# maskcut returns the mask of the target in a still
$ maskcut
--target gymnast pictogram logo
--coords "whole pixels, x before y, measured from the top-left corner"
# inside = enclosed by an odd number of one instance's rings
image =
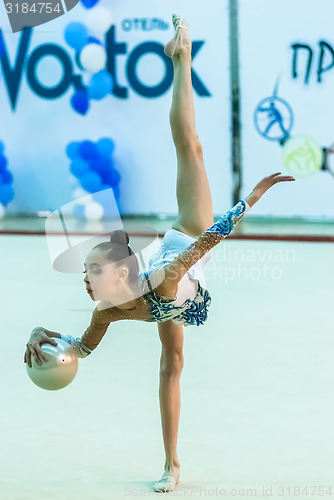
[[[34,0],[27,0],[18,2],[17,0],[3,0],[12,30],[13,33],[21,31],[25,29],[38,26],[46,23],[63,15],[75,7],[79,2],[79,0],[47,0],[46,2],[42,2]]]
[[[294,117],[291,106],[284,100],[276,96],[264,98],[257,106],[254,115],[254,120],[255,126],[259,134],[268,140],[275,141],[283,141],[289,136],[293,126]]]

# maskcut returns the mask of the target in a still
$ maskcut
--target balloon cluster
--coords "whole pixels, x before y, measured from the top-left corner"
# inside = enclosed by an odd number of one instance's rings
[[[0,140],[0,218],[4,216],[6,212],[5,207],[13,200],[14,196],[14,192],[12,186],[13,180],[13,176],[11,172],[7,168],[7,160],[3,153],[4,149],[4,145]]]
[[[104,36],[112,24],[112,17],[109,10],[104,7],[95,7],[89,14],[87,19],[90,29],[80,22],[72,22],[66,27],[64,35],[66,41],[75,51],[75,59],[80,69],[87,73],[89,78],[87,87],[80,81],[76,81],[76,89],[74,94],[71,99],[71,104],[74,110],[83,115],[87,113],[90,104],[90,100],[101,100],[112,92],[113,84],[113,79],[109,72],[105,69],[107,60],[106,50],[103,43],[99,38]],[[98,0],[80,0],[84,7],[90,9],[98,3]]]
[[[108,207],[112,205],[108,201],[108,192],[104,197],[102,191],[112,188],[114,193],[115,199],[119,200],[119,185],[121,177],[118,171],[115,169],[112,154],[114,150],[114,142],[108,138],[102,138],[95,143],[89,140],[81,142],[73,142],[69,143],[66,149],[66,154],[71,159],[70,171],[80,185],[76,187],[73,193],[74,199],[80,199],[80,203],[74,205],[73,214],[76,218],[83,220],[100,220],[104,217],[112,216],[108,212]]]

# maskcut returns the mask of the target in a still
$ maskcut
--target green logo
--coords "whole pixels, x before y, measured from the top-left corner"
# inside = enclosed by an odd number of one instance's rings
[[[283,158],[283,162],[287,170],[295,176],[298,177],[308,177],[321,169],[323,158],[322,148],[318,144],[312,137],[305,135],[291,136],[284,144],[282,148]]]

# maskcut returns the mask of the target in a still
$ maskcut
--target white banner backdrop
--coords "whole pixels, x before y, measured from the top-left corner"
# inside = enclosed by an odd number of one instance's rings
[[[159,55],[152,53],[140,54],[144,43],[151,42],[163,45],[172,37],[171,13],[175,11],[183,14],[188,20],[193,41],[201,45],[193,61],[193,69],[197,77],[194,94],[198,132],[202,143],[215,214],[221,214],[231,207],[229,76],[228,45],[228,5],[226,0],[212,2],[203,9],[203,3],[198,1],[165,0],[158,3],[152,0],[112,2],[105,0],[97,4],[109,8],[113,18],[113,46],[109,53],[115,63],[117,84],[127,96],[123,97],[111,95],[100,101],[91,101],[91,108],[84,117],[71,108],[70,100],[75,88],[71,84],[64,93],[56,98],[45,98],[31,88],[27,75],[29,64],[41,86],[54,87],[65,77],[59,59],[50,55],[42,56],[32,68],[31,55],[37,47],[53,44],[64,51],[72,62],[74,75],[86,76],[76,63],[74,51],[64,40],[64,29],[71,22],[84,22],[89,29],[89,15],[93,12],[79,5],[65,15],[32,30],[29,37],[26,31],[12,34],[5,12],[1,11],[0,24],[10,66],[13,72],[11,82],[7,81],[1,65],[0,92],[0,104],[1,118],[0,139],[5,145],[5,154],[14,177],[15,198],[7,207],[8,213],[23,212],[52,211],[72,200],[72,177],[69,173],[70,160],[66,155],[66,145],[72,141],[97,140],[104,136],[115,140],[115,166],[122,176],[120,186],[120,210],[122,214],[163,213],[173,215],[177,214],[176,189],[176,157],[169,126],[169,112],[172,96],[172,86],[156,97],[143,96],[138,91],[138,84],[142,84],[144,88],[156,86],[166,77],[166,63]],[[137,90],[128,78],[131,71],[137,82]]]
[[[242,194],[246,195],[256,180],[271,173],[280,171],[296,177],[296,182],[274,186],[251,211],[254,215],[334,217],[334,188],[333,153],[327,155],[327,171],[322,149],[330,147],[334,140],[334,129],[333,125],[334,107],[333,93],[334,85],[334,38],[333,29],[334,5],[331,0],[296,0],[292,2],[288,0],[240,0],[239,6],[242,128],[243,126],[243,171],[244,185]],[[278,142],[285,137],[284,147]]]

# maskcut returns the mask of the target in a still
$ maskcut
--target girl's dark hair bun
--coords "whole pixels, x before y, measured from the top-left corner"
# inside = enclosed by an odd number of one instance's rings
[[[125,231],[121,230],[117,230],[110,233],[110,242],[113,243],[121,245],[128,246],[129,242],[129,237],[127,233]]]

